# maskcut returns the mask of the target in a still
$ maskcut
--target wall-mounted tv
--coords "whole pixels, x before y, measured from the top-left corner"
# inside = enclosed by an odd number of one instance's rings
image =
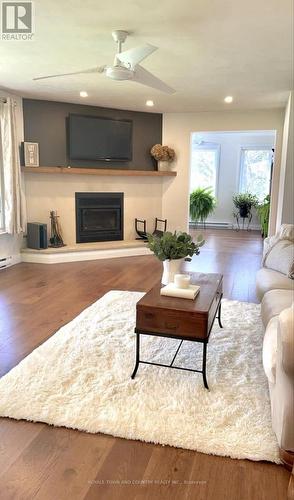
[[[132,159],[132,120],[118,120],[110,118],[104,118],[88,115],[69,114],[69,156],[71,160],[129,161]]]

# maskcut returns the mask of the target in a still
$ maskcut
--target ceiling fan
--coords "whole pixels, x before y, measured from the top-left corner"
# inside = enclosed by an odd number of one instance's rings
[[[139,63],[159,48],[149,44],[144,45],[124,51],[122,51],[122,45],[125,41],[129,33],[126,31],[120,30],[112,31],[112,36],[117,45],[117,52],[114,58],[114,62],[112,66],[105,65],[69,73],[57,74],[34,78],[33,80],[39,80],[72,75],[95,73],[101,73],[114,80],[128,80],[136,82],[158,90],[170,94],[174,93],[176,91],[148,71],[142,67]]]

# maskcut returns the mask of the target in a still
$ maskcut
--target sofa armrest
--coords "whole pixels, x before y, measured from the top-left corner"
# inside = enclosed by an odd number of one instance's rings
[[[283,370],[293,381],[293,392],[294,390],[294,303],[292,306],[282,311],[279,316],[278,339],[277,338],[278,346],[277,344],[278,356],[278,362]]]
[[[294,428],[293,424],[294,420],[294,333],[294,309],[292,304],[291,308],[286,309],[280,313],[279,317],[277,333],[277,346],[276,373],[275,382],[271,388],[272,425],[276,435],[280,448],[294,452]]]

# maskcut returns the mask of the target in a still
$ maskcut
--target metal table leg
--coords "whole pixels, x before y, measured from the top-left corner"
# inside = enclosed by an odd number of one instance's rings
[[[132,372],[131,378],[134,379],[136,375],[139,366],[140,358],[140,335],[137,331],[136,334],[136,361],[133,373]]]
[[[209,387],[207,382],[206,373],[206,365],[207,347],[207,342],[203,342],[203,354],[202,371],[204,387],[209,390]]]
[[[182,367],[174,366],[174,362],[182,344],[184,340],[188,341],[192,339],[185,338],[185,339],[179,337],[171,336],[167,338],[171,338],[181,340],[172,361],[170,365],[144,360],[140,360],[140,333],[136,331],[136,360],[134,369],[131,378],[134,379],[138,370],[139,364],[145,364],[155,366],[170,368],[192,372],[200,373],[202,374],[204,387],[209,391],[209,388],[206,376],[207,349],[208,340],[192,340],[195,342],[201,342],[203,345],[203,351],[202,368],[201,370],[193,369]],[[155,334],[143,331],[141,335],[152,335],[162,337],[168,337],[159,334]],[[220,327],[222,327],[221,323],[220,314],[221,314],[220,305],[219,306],[219,314],[218,318]]]
[[[217,317],[220,328],[224,328],[223,327],[221,320],[221,301],[220,301],[218,309],[218,313]]]

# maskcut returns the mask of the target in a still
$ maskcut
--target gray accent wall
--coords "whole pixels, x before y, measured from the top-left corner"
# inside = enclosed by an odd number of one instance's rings
[[[103,168],[137,170],[156,170],[156,165],[149,153],[151,147],[157,143],[162,143],[162,115],[158,113],[150,113],[138,112],[59,102],[28,99],[23,99],[24,127],[24,140],[28,142],[39,142],[40,166],[65,166],[95,168]],[[70,113],[89,115],[119,119],[130,119],[133,123],[133,157],[131,161],[125,162],[85,161],[69,160],[68,155],[67,128],[67,119]]]

